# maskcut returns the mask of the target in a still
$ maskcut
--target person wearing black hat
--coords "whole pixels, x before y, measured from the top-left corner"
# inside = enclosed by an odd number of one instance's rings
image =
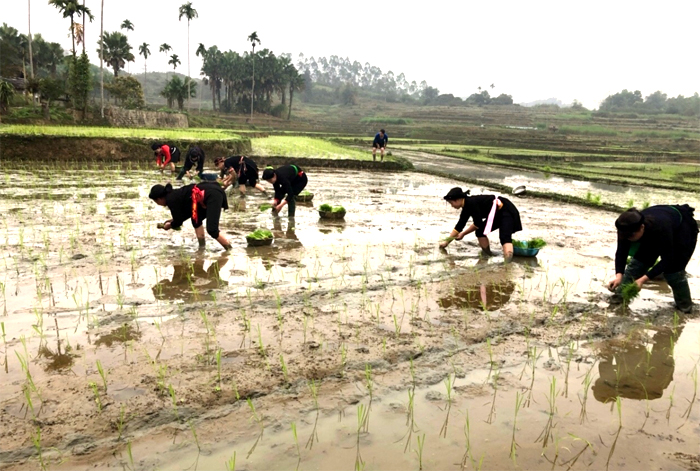
[[[685,269],[697,245],[698,233],[698,225],[694,218],[694,208],[686,205],[664,205],[652,206],[641,211],[632,208],[622,213],[615,222],[618,238],[615,260],[616,277],[608,283],[608,288],[614,293],[611,299],[612,304],[622,303],[621,286],[634,281],[640,288],[650,279],[663,274],[672,290],[676,307],[684,313],[690,312],[693,305]],[[628,256],[632,257],[628,264]],[[655,263],[660,256],[660,262]]]
[[[241,194],[245,195],[246,191],[246,182],[257,189],[261,192],[265,192],[264,188],[258,181],[258,168],[255,162],[251,159],[245,156],[232,156],[225,159],[222,157],[217,157],[214,162],[215,165],[220,171],[221,182],[224,189],[231,185],[236,181],[239,183],[239,190]]]
[[[166,144],[158,143],[153,143],[151,146],[155,156],[157,165],[161,170],[165,169],[169,164],[171,168],[171,172],[175,172],[175,163],[179,163],[181,152],[177,147]]]
[[[288,205],[288,217],[295,217],[295,205],[296,197],[306,186],[308,182],[308,178],[305,172],[299,167],[295,165],[285,165],[276,169],[268,167],[263,171],[262,178],[273,185],[275,191],[273,203],[273,208],[277,213],[286,205]]]
[[[215,239],[227,250],[231,250],[231,245],[219,230],[219,222],[222,209],[228,209],[227,198],[221,186],[215,182],[203,182],[198,184],[190,184],[174,190],[171,184],[163,185],[154,185],[148,196],[158,205],[168,207],[173,217],[162,225],[164,230],[179,229],[187,219],[191,219],[199,244],[199,248],[205,248],[204,230],[202,225],[205,218],[207,233]]]
[[[208,179],[203,176],[203,169],[205,154],[201,147],[195,145],[190,147],[187,152],[183,166],[176,179],[181,181],[185,174],[189,177],[191,177],[190,170],[196,165],[196,171],[198,176],[203,179]]]
[[[478,242],[484,253],[491,255],[488,234],[494,230],[499,228],[499,240],[503,247],[504,259],[508,261],[512,259],[513,253],[512,234],[522,230],[522,227],[518,210],[512,202],[506,198],[493,195],[483,195],[469,196],[469,190],[463,192],[461,188],[454,187],[443,198],[455,209],[461,209],[460,219],[448,238],[440,243],[441,248],[447,247],[452,240],[458,240],[475,231]],[[474,222],[465,230],[465,226],[471,217]]]

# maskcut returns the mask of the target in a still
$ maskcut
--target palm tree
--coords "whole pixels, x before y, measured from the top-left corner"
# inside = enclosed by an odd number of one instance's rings
[[[75,31],[76,33],[74,18],[76,15],[80,17],[87,15],[90,19],[91,22],[94,18],[89,9],[83,5],[79,5],[78,0],[49,0],[48,4],[55,6],[62,14],[64,18],[70,18],[71,22],[70,29],[72,41],[72,53],[75,58],[76,53],[75,46]]]
[[[132,22],[130,20],[126,19],[121,23],[120,29],[123,29],[129,31],[134,31],[134,26]]]
[[[179,11],[179,19],[181,22],[182,16],[186,17],[188,26],[188,78],[190,78],[190,51],[189,47],[190,43],[190,21],[193,19],[198,17],[198,14],[196,10],[192,8],[192,2],[188,2],[180,6]],[[190,93],[188,90],[187,99],[187,111],[189,112],[190,97]],[[190,79],[187,83],[189,89],[191,81]]]
[[[168,62],[169,65],[173,65],[173,70],[175,70],[177,66],[181,64],[181,62],[177,54],[173,54]]]
[[[101,103],[101,117],[104,118],[104,65],[103,67],[104,58],[102,53],[100,53],[100,81]],[[101,17],[100,40],[100,49],[104,51],[104,44],[103,40],[104,36],[104,29],[103,25],[104,21],[104,0],[101,0]]]
[[[15,93],[14,87],[8,82],[4,80],[0,80],[0,112],[5,113],[7,110],[10,102],[12,98]]]
[[[29,54],[30,72],[30,78],[32,79],[34,78],[33,61],[32,46],[31,23],[31,7],[30,0],[28,0],[28,50]]]
[[[159,48],[159,52],[165,52],[166,54],[172,49],[171,46],[166,43],[162,43]]]
[[[139,46],[139,54],[143,56],[144,58],[144,100],[146,95],[147,72],[147,59],[150,54],[149,46],[150,45],[145,42],[143,44]]]
[[[127,37],[121,32],[116,31],[111,33],[106,33],[100,42],[105,47],[100,47],[97,51],[114,70],[115,77],[118,77],[118,71],[123,69],[126,62],[133,62],[135,58],[131,51],[132,47],[128,43]]]
[[[254,89],[255,81],[255,49],[256,43],[260,44],[261,42],[256,32],[251,33],[247,39],[251,42],[252,48],[252,67],[253,65],[252,73],[252,77],[251,100],[251,122],[253,118]]]
[[[300,75],[296,69],[297,68],[292,67],[290,74],[289,93],[289,110],[287,120],[290,120],[291,116],[293,96],[295,91],[302,91],[305,89],[306,83],[303,75]]]

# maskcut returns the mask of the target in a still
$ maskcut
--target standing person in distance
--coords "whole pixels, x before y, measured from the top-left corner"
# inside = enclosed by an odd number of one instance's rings
[[[273,210],[279,213],[286,204],[288,207],[288,217],[292,219],[295,215],[295,207],[296,197],[306,186],[308,182],[308,178],[304,171],[299,167],[295,165],[285,165],[275,169],[268,167],[263,171],[262,178],[273,185],[274,191]]]
[[[225,189],[237,181],[239,186],[239,191],[244,196],[246,192],[246,182],[261,192],[265,192],[264,187],[258,182],[258,168],[255,162],[251,159],[245,156],[232,156],[225,159],[222,157],[217,157],[214,162],[216,167],[220,172],[221,182],[224,189]]]
[[[167,230],[180,228],[186,219],[191,219],[201,250],[206,246],[203,223],[206,218],[206,228],[209,235],[220,243],[225,250],[231,250],[231,245],[219,230],[219,222],[222,210],[228,209],[227,197],[218,182],[203,182],[198,184],[190,184],[174,190],[171,184],[163,185],[154,185],[148,196],[158,205],[170,208],[172,218],[163,224],[163,229]]]
[[[180,149],[176,147],[161,143],[154,143],[150,146],[154,152],[154,156],[156,157],[156,164],[161,170],[163,170],[170,165],[171,172],[175,172],[175,163],[179,163],[181,154]]]
[[[384,129],[381,129],[374,137],[372,154],[373,156],[373,161],[376,161],[376,152],[378,148],[380,151],[380,155],[381,161],[383,161],[385,150],[387,146],[388,142],[388,137]]]
[[[685,270],[696,248],[698,236],[698,225],[694,217],[694,208],[685,205],[656,205],[640,211],[632,208],[622,213],[615,222],[618,238],[615,259],[616,277],[608,283],[608,289],[614,292],[610,304],[622,303],[621,288],[623,284],[634,282],[640,289],[650,279],[663,274],[672,290],[676,307],[685,314],[692,311],[693,303]],[[628,256],[632,257],[628,264]],[[660,262],[655,263],[660,256]]]
[[[502,246],[505,261],[510,261],[513,256],[512,234],[522,230],[519,212],[513,203],[506,198],[494,195],[483,195],[469,196],[469,189],[465,193],[458,187],[454,187],[443,198],[455,209],[461,209],[460,217],[455,227],[451,232],[447,240],[440,243],[440,248],[446,248],[452,240],[461,240],[466,235],[475,232],[480,246],[485,254],[492,255],[487,235],[494,230],[499,229],[499,239]],[[465,230],[465,226],[471,217],[474,222]]]

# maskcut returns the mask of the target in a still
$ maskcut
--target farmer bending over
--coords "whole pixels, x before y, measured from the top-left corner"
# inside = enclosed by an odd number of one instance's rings
[[[373,148],[372,152],[373,156],[373,161],[376,161],[376,153],[377,149],[380,149],[380,153],[381,161],[383,161],[385,150],[387,146],[388,142],[388,137],[386,134],[384,129],[381,129],[380,132],[375,135],[373,143]]]
[[[262,178],[273,185],[275,191],[273,203],[273,208],[277,213],[286,205],[288,205],[288,217],[295,217],[295,203],[296,197],[306,186],[308,182],[308,178],[304,171],[297,166],[293,165],[285,165],[276,169],[269,167],[263,171]],[[282,199],[286,196],[286,199]]]
[[[179,162],[181,153],[177,147],[166,144],[158,143],[154,143],[150,146],[154,152],[156,159],[157,166],[162,170],[169,166],[170,166],[171,172],[175,172],[175,163]]]
[[[694,218],[694,208],[686,205],[666,205],[652,206],[641,211],[632,208],[622,213],[615,222],[618,238],[615,260],[616,277],[608,283],[608,288],[615,293],[611,298],[611,304],[618,304],[622,302],[621,285],[633,282],[640,288],[650,279],[663,274],[668,284],[672,289],[676,308],[685,313],[691,312],[693,305],[685,269],[696,247],[698,236],[698,225]],[[628,255],[633,258],[627,263]],[[654,264],[660,256],[660,263]]]
[[[257,189],[261,192],[266,191],[258,181],[258,169],[256,163],[250,158],[243,156],[233,156],[225,159],[222,157],[217,157],[214,162],[216,167],[221,171],[220,176],[222,180],[222,185],[224,189],[233,184],[234,181],[237,181],[239,185],[239,190],[241,194],[245,195],[246,191],[246,182]]]
[[[231,249],[229,242],[219,231],[219,221],[222,209],[228,209],[227,198],[221,186],[215,182],[203,182],[198,184],[189,184],[173,191],[172,184],[162,185],[154,185],[148,197],[159,205],[169,207],[173,218],[164,223],[163,229],[167,230],[180,228],[186,219],[191,219],[199,244],[199,248],[205,248],[204,230],[201,223],[206,219],[206,225],[207,233],[221,244],[227,250]]]
[[[453,239],[462,240],[465,235],[475,232],[480,246],[485,254],[491,255],[489,240],[486,236],[494,230],[499,228],[499,238],[502,245],[505,261],[511,261],[513,254],[512,234],[522,230],[522,227],[518,210],[511,201],[503,197],[492,195],[485,195],[469,196],[469,190],[463,192],[460,188],[454,187],[443,198],[455,209],[461,209],[460,217],[455,227],[451,232],[448,239],[440,243],[441,248],[446,248]],[[473,223],[465,230],[465,226],[471,216]]]
[[[207,175],[203,174],[203,169],[205,154],[201,147],[195,145],[189,148],[186,155],[184,164],[180,172],[177,177],[177,180],[181,180],[186,174],[188,178],[192,177],[190,170],[195,166],[197,175],[202,179],[207,180],[212,179],[216,180],[216,176],[210,177]]]

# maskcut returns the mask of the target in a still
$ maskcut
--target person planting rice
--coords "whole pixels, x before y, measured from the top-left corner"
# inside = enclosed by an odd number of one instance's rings
[[[205,174],[203,173],[203,169],[205,154],[201,147],[195,145],[189,148],[186,155],[183,167],[177,177],[177,180],[181,180],[186,174],[191,179],[191,169],[196,166],[196,173],[202,180],[215,180],[217,175]]]
[[[221,171],[220,176],[222,179],[222,185],[224,189],[233,184],[234,181],[237,181],[239,185],[239,190],[241,194],[245,195],[246,191],[246,182],[257,189],[261,192],[266,191],[258,181],[258,168],[255,162],[251,159],[245,156],[233,156],[225,159],[222,157],[217,157],[214,162],[216,167]]]
[[[685,269],[692,256],[696,246],[698,237],[698,225],[694,218],[694,208],[686,205],[664,205],[652,206],[641,211],[632,208],[622,213],[615,222],[618,238],[615,260],[616,277],[608,283],[608,288],[615,293],[611,296],[611,304],[618,304],[624,301],[622,292],[632,283],[636,283],[636,292],[650,279],[663,274],[672,290],[676,307],[685,314],[691,312],[693,305]],[[628,264],[628,256],[632,257]],[[660,262],[655,263],[660,256]]]
[[[154,143],[150,146],[154,152],[156,159],[157,166],[162,170],[169,166],[171,167],[171,172],[175,172],[175,163],[179,162],[181,154],[180,150],[177,147],[166,144],[158,143]]]
[[[504,197],[492,195],[483,195],[469,196],[469,190],[463,192],[460,188],[454,187],[443,198],[455,209],[461,209],[460,217],[455,227],[448,238],[440,243],[441,248],[447,247],[453,239],[460,240],[470,233],[475,232],[480,246],[485,254],[491,255],[488,234],[499,228],[499,238],[503,248],[505,261],[512,259],[513,253],[512,234],[522,230],[522,227],[518,210],[512,202]],[[468,228],[464,229],[470,217],[474,221]]]
[[[205,218],[207,233],[215,239],[227,250],[232,249],[229,242],[219,231],[219,221],[222,209],[228,209],[227,198],[221,186],[215,182],[203,182],[198,184],[190,184],[174,190],[171,184],[163,185],[154,185],[148,195],[157,205],[169,207],[173,218],[163,224],[163,230],[179,229],[185,220],[191,219],[199,244],[199,248],[205,248],[204,230],[202,225]]]
[[[388,137],[384,129],[381,129],[380,132],[375,135],[373,143],[373,147],[372,151],[373,157],[373,161],[376,161],[376,153],[377,149],[380,149],[380,157],[383,162],[384,153],[388,143]]]
[[[295,217],[295,206],[296,197],[306,186],[308,182],[308,178],[304,171],[299,167],[295,165],[285,165],[276,169],[269,167],[263,171],[262,178],[273,185],[275,191],[273,203],[273,208],[277,213],[286,205],[288,205],[288,217]]]

